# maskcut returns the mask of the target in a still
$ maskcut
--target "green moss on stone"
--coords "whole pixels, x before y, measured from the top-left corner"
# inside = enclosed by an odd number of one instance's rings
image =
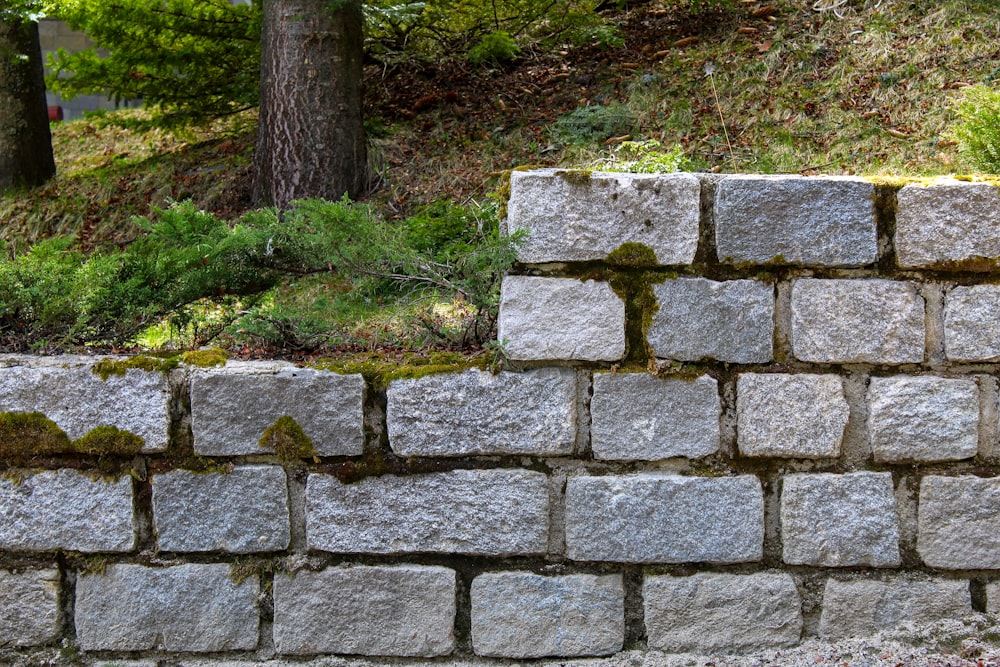
[[[143,356],[137,356],[122,360],[102,359],[93,366],[92,372],[106,382],[110,376],[124,376],[129,369],[140,369],[145,371],[166,373],[178,367],[180,360],[177,356],[162,358]]]
[[[586,169],[571,169],[567,170],[558,170],[553,174],[560,177],[569,184],[579,186],[586,185],[590,182],[592,175],[592,170]]]
[[[273,424],[266,429],[259,441],[259,447],[273,449],[281,461],[289,462],[307,458],[315,458],[317,454],[311,440],[304,432],[300,425],[291,416],[282,416]]]
[[[606,278],[611,288],[625,303],[626,352],[622,363],[643,366],[653,357],[653,351],[646,338],[658,308],[658,304],[652,285],[660,283],[667,279],[667,274],[648,270],[657,265],[655,250],[639,243],[625,243],[608,255],[607,261],[615,267]]]
[[[186,364],[201,367],[221,367],[225,365],[230,356],[227,351],[219,349],[211,349],[207,350],[199,350],[184,352],[181,356],[181,360]]]
[[[133,457],[141,451],[145,443],[143,438],[126,430],[121,430],[114,426],[102,425],[93,429],[83,436],[72,443],[74,450],[81,454],[105,456]]]
[[[401,355],[381,354],[367,354],[335,359],[323,359],[310,363],[310,367],[345,374],[361,374],[370,386],[378,390],[386,388],[391,381],[401,379],[413,379],[435,374],[460,372],[472,368],[486,369],[490,365],[486,354],[472,357],[456,352],[433,352],[428,354],[410,353]]]
[[[658,265],[658,261],[654,250],[648,246],[640,243],[631,242],[623,244],[607,255],[607,262],[616,266],[639,268],[650,268]]]
[[[73,451],[72,443],[64,431],[54,422],[38,412],[2,412],[0,416],[0,458],[18,460],[32,456],[47,456],[61,454]]]

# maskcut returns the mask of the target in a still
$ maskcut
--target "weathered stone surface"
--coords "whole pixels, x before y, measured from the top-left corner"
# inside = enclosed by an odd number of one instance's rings
[[[777,177],[742,175],[728,177],[719,182],[716,192],[715,219],[718,257],[724,262],[747,263],[792,264],[815,266],[857,266],[875,263],[878,251],[873,183],[855,178],[805,178],[794,176]]]
[[[868,392],[868,430],[876,462],[908,462],[958,460],[975,456],[978,450],[979,406],[978,386],[973,379],[952,379],[928,376],[897,376],[871,379]]]
[[[907,622],[924,624],[946,619],[959,619],[972,614],[971,599],[968,581],[960,580],[893,578],[885,581],[873,580],[840,581],[829,578],[825,590],[818,634],[825,637],[869,636]]]
[[[546,368],[520,373],[504,372],[497,374],[474,369],[457,374],[439,374],[417,379],[393,381],[387,390],[387,418],[389,442],[393,450],[401,456],[459,456],[477,454],[522,454],[555,455],[572,453],[576,435],[576,373],[566,368]]]
[[[734,363],[760,363],[770,361],[773,353],[774,293],[772,285],[752,280],[737,280],[718,282],[702,278],[678,278],[654,285],[652,289],[660,307],[654,316],[647,338],[657,357],[691,361],[709,358]]]
[[[330,475],[310,474],[306,492],[307,541],[309,548],[340,553],[389,553],[434,552],[488,555],[539,554],[546,550],[548,534],[548,502],[547,479],[544,474],[523,470],[498,469],[494,470],[458,470],[450,472],[402,477],[390,476],[368,478],[353,484],[344,484]]]
[[[949,477],[930,475],[922,477],[919,494],[917,551],[927,566],[943,569],[1000,569],[1000,478],[983,478],[972,476]]]
[[[780,516],[784,563],[834,567],[864,565],[878,567],[896,566],[900,564],[899,539],[899,522],[893,490],[891,473],[858,472],[845,474],[793,474],[784,476],[781,494]]]
[[[895,241],[899,265],[903,267],[926,267],[974,270],[993,270],[1000,257],[1000,227],[995,223],[1000,216],[1000,188],[992,184],[942,181],[934,185],[907,185],[898,192]]]
[[[289,546],[290,532],[287,482],[284,469],[277,466],[243,466],[224,474],[207,474],[178,470],[152,476],[153,516],[159,550],[167,552],[191,552],[220,551],[243,553],[283,550]]]
[[[623,582],[621,574],[601,576],[590,575],[540,576],[526,571],[480,574],[473,582],[471,589],[472,642],[476,655],[524,659],[551,656],[567,657],[611,654],[621,650],[624,640],[624,595]]]
[[[1000,285],[975,285],[966,287],[955,287],[947,293],[945,301],[944,324],[945,354],[950,361],[1000,361]]]
[[[283,416],[290,416],[299,424],[320,456],[361,455],[363,447],[363,407],[364,381],[361,375],[343,375],[288,365],[278,368],[273,364],[244,363],[228,363],[225,368],[197,371],[191,377],[191,425],[195,451],[205,455],[226,455],[259,454],[267,451],[258,445],[265,430]]]
[[[880,363],[889,364],[918,363],[923,360],[925,342],[924,301],[911,283],[880,279],[849,280],[845,279],[799,279],[794,282],[791,295],[793,353],[799,360],[824,363]]]
[[[253,649],[257,646],[259,617],[257,605],[259,582],[255,575],[238,584],[231,577],[229,564],[187,564],[164,568],[152,568],[136,565],[116,564],[108,566],[104,574],[83,574],[77,580],[75,614],[77,636],[80,648],[86,651],[135,651],[155,649],[170,651],[209,652]]]
[[[733,650],[793,645],[799,641],[802,627],[799,595],[793,578],[785,573],[763,573],[748,575],[700,573],[687,577],[647,576],[643,585],[645,620],[649,648],[674,652],[691,651]]]
[[[838,456],[850,411],[845,397],[841,377],[834,375],[793,374],[760,374],[746,373],[739,376],[737,384],[737,417],[738,446],[743,455],[759,457],[780,457],[821,458]]]
[[[111,375],[105,381],[91,371],[95,360],[60,356],[61,365],[47,365],[53,362],[24,361],[24,365],[15,365],[0,369],[0,412],[40,412],[64,430],[71,439],[81,438],[97,426],[111,426],[128,431],[143,438],[145,453],[166,450],[168,440],[170,391],[167,376],[161,372],[129,369],[122,375]]]
[[[566,534],[567,556],[572,560],[641,563],[668,563],[701,562],[730,563],[761,560],[762,556],[764,527],[762,486],[755,476],[708,478],[646,473],[633,475],[581,476],[569,477],[566,490]]]
[[[518,253],[519,261],[527,263],[597,260],[603,258],[624,243],[640,243],[652,249],[662,265],[689,264],[694,260],[699,233],[700,181],[692,174],[639,174],[538,170],[511,172],[511,187],[507,223],[510,233],[524,229],[529,233]]]
[[[60,637],[60,606],[59,602],[60,578],[58,570],[51,569],[16,571],[0,570],[0,647],[9,646],[21,647],[48,644]]]
[[[132,479],[126,475],[116,481],[107,481],[68,469],[62,469],[26,475],[22,482],[16,483],[7,478],[0,479],[0,548],[13,551],[41,551],[62,550],[86,552],[126,552],[134,547],[136,538],[134,522]]]
[[[274,580],[274,638],[276,650],[282,654],[334,653],[391,656],[432,657],[450,654],[454,647],[454,624],[456,609],[456,572],[448,568],[432,566],[403,565],[387,566],[329,568],[320,572],[301,571],[293,576],[277,574]]]
[[[591,404],[591,442],[594,458],[609,460],[656,460],[674,457],[696,458],[709,455],[719,450],[721,408],[717,380],[707,375],[691,381],[675,379],[661,379],[646,373],[599,373],[594,375],[594,386]]]
[[[572,279],[523,276],[507,276],[502,281],[497,338],[505,343],[507,355],[513,360],[536,361],[561,360],[614,361],[623,357],[625,350],[625,305],[607,283]]]
[[[987,583],[985,587],[986,599],[986,611],[988,614],[995,615],[1000,614],[1000,582]]]

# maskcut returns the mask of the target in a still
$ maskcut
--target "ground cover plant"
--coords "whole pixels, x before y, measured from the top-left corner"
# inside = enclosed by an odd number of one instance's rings
[[[927,175],[1000,170],[988,157],[998,144],[996,91],[1000,85],[1000,9],[989,0],[853,0],[817,3],[786,0],[651,0],[634,4],[604,2],[584,16],[578,4],[562,4],[564,21],[549,31],[521,26],[467,2],[461,22],[446,3],[372,3],[369,7],[369,65],[366,71],[366,108],[372,188],[358,208],[341,203],[305,203],[286,216],[249,210],[254,111],[168,132],[135,110],[53,126],[58,176],[41,189],[0,194],[0,239],[5,247],[0,277],[0,346],[7,350],[104,349],[222,345],[244,354],[292,354],[434,346],[478,350],[492,335],[497,277],[512,257],[512,246],[500,238],[497,216],[507,171],[522,164],[654,171],[689,170],[816,174]],[[315,238],[333,210],[357,227],[335,246]],[[96,277],[128,287],[96,289]]]

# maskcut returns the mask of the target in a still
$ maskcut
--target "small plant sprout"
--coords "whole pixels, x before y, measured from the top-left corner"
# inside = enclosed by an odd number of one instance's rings
[[[710,61],[704,65],[705,76],[709,78],[723,130],[734,171],[738,171],[733,150],[728,133],[726,122],[723,114],[719,97],[714,79],[714,74],[716,70],[716,65]]]

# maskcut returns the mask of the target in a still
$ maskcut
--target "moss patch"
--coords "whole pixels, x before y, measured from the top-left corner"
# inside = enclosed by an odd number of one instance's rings
[[[73,445],[66,433],[56,424],[39,412],[0,412],[0,457],[17,460],[32,456],[49,456],[73,451]]]
[[[592,170],[586,169],[572,169],[568,170],[558,170],[553,174],[560,177],[569,184],[577,186],[587,185],[590,181],[592,176]]]
[[[639,268],[650,268],[659,265],[654,249],[640,243],[630,242],[623,244],[613,251],[607,257],[608,263],[617,266]]]
[[[639,243],[624,243],[607,256],[607,262],[614,267],[605,278],[612,289],[623,301],[625,305],[626,352],[622,363],[629,365],[636,365],[644,367],[653,356],[653,351],[646,337],[658,308],[658,303],[653,290],[653,285],[663,282],[669,276],[650,270],[658,265],[654,249]]]
[[[490,363],[486,354],[472,357],[456,352],[433,352],[428,354],[418,353],[388,354],[367,354],[335,359],[323,359],[310,363],[309,367],[345,374],[361,374],[370,386],[377,390],[385,389],[391,381],[399,379],[413,379],[435,374],[458,372],[472,368],[487,369]]]
[[[159,358],[146,356],[137,356],[122,360],[102,359],[93,366],[92,372],[106,382],[110,376],[124,376],[129,369],[140,369],[145,371],[166,373],[178,367],[180,362],[178,357]]]
[[[306,458],[316,458],[317,454],[311,440],[304,432],[300,425],[291,416],[282,416],[273,424],[266,429],[259,441],[259,447],[273,449],[281,461],[288,462]]]
[[[207,350],[199,350],[184,352],[181,356],[181,360],[186,364],[201,367],[221,367],[225,365],[230,356],[227,351],[219,349],[211,349]]]
[[[119,429],[113,426],[104,425],[96,427],[83,436],[72,443],[74,450],[81,454],[107,456],[133,457],[140,452],[145,443],[143,438],[128,431]]]

